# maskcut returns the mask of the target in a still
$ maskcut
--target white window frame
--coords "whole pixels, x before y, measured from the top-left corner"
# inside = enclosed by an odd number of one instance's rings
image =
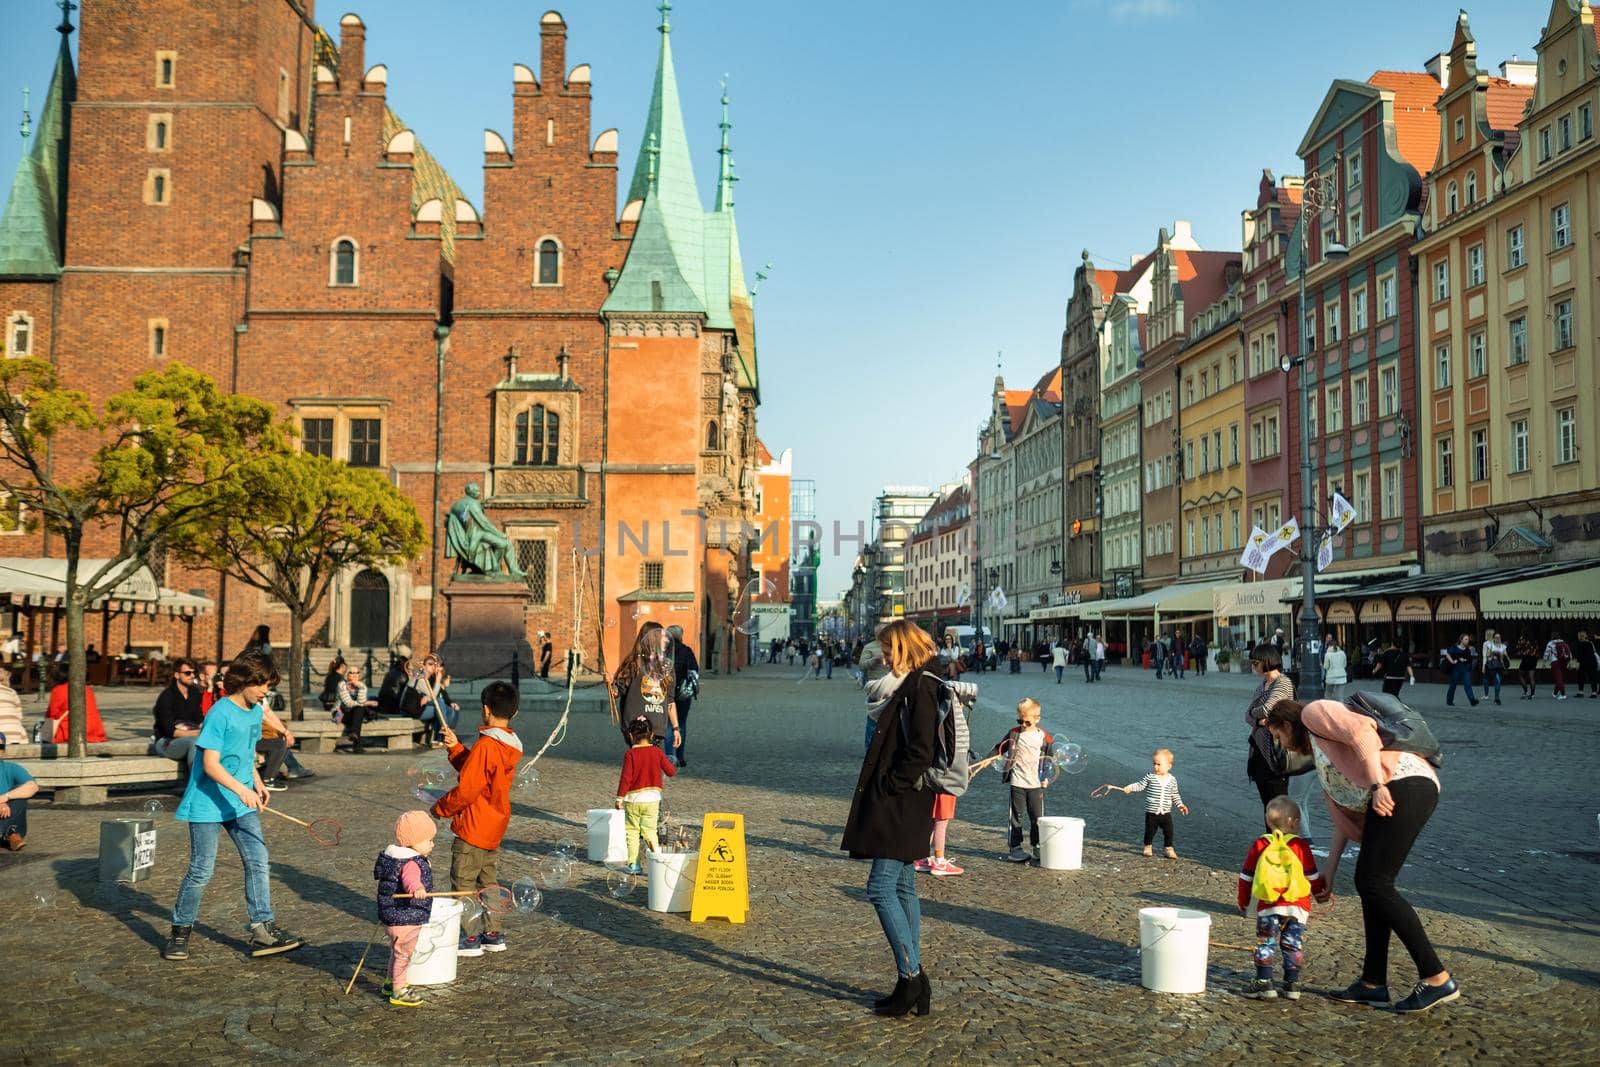
[[[1490,464],[1488,434],[1486,427],[1478,427],[1469,429],[1470,480],[1474,482],[1488,481],[1490,474]]]
[[[1572,134],[1573,128],[1571,115],[1563,115],[1558,117],[1557,123],[1559,151],[1563,153],[1571,149],[1574,142]]]
[[[1435,477],[1436,487],[1441,489],[1453,487],[1453,438],[1448,435],[1435,440]]]
[[[1345,161],[1346,175],[1346,190],[1360,187],[1363,179],[1362,154],[1359,149],[1350,152]]]
[[[1350,421],[1352,426],[1364,425],[1369,420],[1369,383],[1364,373],[1351,379],[1351,410]]]
[[[1308,394],[1305,405],[1306,429],[1307,438],[1314,439],[1319,436],[1319,418],[1321,398],[1317,389],[1311,389]]]
[[[1354,498],[1351,502],[1356,508],[1356,521],[1360,523],[1370,523],[1372,518],[1371,511],[1371,478],[1370,469],[1355,472],[1352,489]]]
[[[1574,345],[1573,297],[1569,295],[1564,299],[1555,301],[1552,311],[1552,351],[1561,351]]]
[[[1452,372],[1450,347],[1448,343],[1435,344],[1433,367],[1434,390],[1450,389],[1452,382]]]
[[[1368,326],[1367,315],[1367,292],[1366,285],[1361,285],[1350,294],[1350,327],[1352,335],[1365,330]]]
[[[1579,142],[1592,138],[1594,131],[1592,105],[1586,102],[1579,105],[1578,109],[1579,121]]]
[[[1508,320],[1508,366],[1518,366],[1527,363],[1527,321],[1525,315]]]
[[[1395,415],[1400,409],[1400,395],[1399,372],[1398,365],[1392,363],[1378,369],[1379,393],[1379,416],[1383,417]]]
[[[1435,302],[1447,299],[1450,294],[1450,274],[1448,260],[1442,258],[1433,263],[1433,298]]]
[[[1487,365],[1486,334],[1481,328],[1468,336],[1467,375],[1468,379],[1473,379],[1486,375],[1488,369]]]
[[[7,317],[5,336],[5,355],[9,358],[19,358],[31,356],[35,349],[36,334],[33,316],[21,309],[16,309]],[[27,347],[22,349],[17,343],[17,335],[19,327],[26,331]]]
[[[1517,225],[1507,230],[1507,270],[1523,267],[1525,261],[1525,253],[1524,230],[1523,225]]]
[[[562,241],[555,234],[543,234],[533,242],[534,255],[533,270],[531,285],[536,288],[559,288],[565,285],[566,250]],[[555,282],[544,282],[540,280],[542,249],[546,241],[555,243],[557,262],[556,278]]]
[[[1377,317],[1380,322],[1395,317],[1398,313],[1398,297],[1395,271],[1389,271],[1379,276],[1377,280]]]
[[[1446,201],[1446,214],[1453,214],[1457,212],[1459,205],[1458,187],[1456,182],[1453,180],[1447,184]]]
[[[1355,204],[1346,212],[1347,242],[1347,247],[1352,247],[1361,241],[1364,237],[1363,216],[1361,204]]]
[[[1472,288],[1483,284],[1485,280],[1485,267],[1484,246],[1481,242],[1467,248],[1467,287]]]
[[[1528,420],[1524,417],[1511,420],[1509,440],[1509,469],[1512,474],[1528,472],[1529,467]]]
[[[1337,299],[1325,303],[1323,308],[1324,316],[1325,344],[1336,344],[1341,340],[1342,326],[1342,309],[1341,302]]]
[[[1476,203],[1478,195],[1478,182],[1475,169],[1467,171],[1464,183],[1465,204],[1470,207]]]
[[[1402,502],[1402,484],[1400,464],[1390,463],[1382,466],[1380,470],[1380,519],[1393,519],[1401,517],[1403,509]]]
[[[1569,203],[1564,202],[1555,206],[1551,211],[1551,250],[1555,251],[1569,246],[1572,242],[1571,216]]]
[[[1339,383],[1331,383],[1324,389],[1325,405],[1325,417],[1326,433],[1331,434],[1342,432],[1344,425],[1343,398],[1343,386]]]
[[[1539,149],[1538,158],[1540,163],[1549,161],[1552,154],[1552,145],[1551,128],[1548,124],[1538,130],[1538,141]]]
[[[1569,407],[1557,410],[1555,427],[1556,435],[1556,447],[1555,464],[1560,465],[1577,462],[1577,445],[1575,408]]]

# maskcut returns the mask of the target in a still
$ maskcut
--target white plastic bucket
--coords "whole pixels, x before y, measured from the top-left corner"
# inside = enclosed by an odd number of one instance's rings
[[[691,910],[698,856],[698,852],[659,853],[650,851],[647,856],[648,896],[647,907],[654,912],[687,912]]]
[[[1160,992],[1187,994],[1203,993],[1205,989],[1211,918],[1206,912],[1179,908],[1146,908],[1139,911],[1141,943],[1141,983],[1145,988]]]
[[[621,863],[627,861],[625,818],[623,810],[613,808],[589,809],[586,814],[588,834],[588,858],[591,862],[604,863]]]
[[[408,971],[408,983],[412,985],[440,985],[452,982],[457,975],[457,958],[463,905],[458,898],[434,897],[431,901],[430,922],[423,926]]]
[[[1080,818],[1044,816],[1039,819],[1040,835],[1040,867],[1049,870],[1076,870],[1082,868],[1082,847],[1085,822]]]

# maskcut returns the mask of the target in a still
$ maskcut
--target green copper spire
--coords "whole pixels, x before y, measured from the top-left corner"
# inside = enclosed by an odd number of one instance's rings
[[[707,311],[705,210],[696,184],[678,92],[670,44],[670,2],[665,0],[658,6],[661,13],[659,58],[651,101],[642,132],[641,148],[625,202],[644,202],[620,280],[604,306],[609,310],[652,310],[703,313]],[[681,291],[674,295],[678,284],[686,287],[687,297]],[[666,304],[655,298],[651,284]]]
[[[0,276],[58,277],[64,261],[64,230],[70,106],[75,97],[76,84],[68,37],[73,28],[67,16],[75,4],[62,0],[61,42],[53,75],[35,129],[31,150],[19,161],[0,224]]]
[[[728,76],[723,76],[721,101],[722,113],[719,125],[721,136],[719,151],[720,160],[718,189],[715,209],[718,213],[731,211],[733,207],[733,183],[739,179],[733,174],[734,165],[730,143],[730,134],[732,125],[729,115],[730,99],[727,92]]]

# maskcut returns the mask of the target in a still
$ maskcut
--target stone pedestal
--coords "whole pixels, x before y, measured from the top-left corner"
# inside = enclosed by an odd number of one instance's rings
[[[499,578],[458,575],[441,591],[447,605],[446,637],[437,650],[450,676],[462,680],[497,675],[509,678],[507,667],[515,655],[520,661],[522,678],[534,672],[534,653],[526,637],[526,612],[531,599],[527,586],[520,582]]]

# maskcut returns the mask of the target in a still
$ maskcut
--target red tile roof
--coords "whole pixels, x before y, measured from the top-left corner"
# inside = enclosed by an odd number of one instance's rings
[[[1520,123],[1527,103],[1533,95],[1534,85],[1515,85],[1504,78],[1492,77],[1488,79],[1486,95],[1486,116],[1491,129],[1502,131],[1515,129]]]
[[[1110,297],[1118,291],[1118,272],[1112,270],[1096,269],[1094,273],[1097,287],[1102,301],[1109,301]]]
[[[1045,373],[1034,386],[1033,393],[1047,400],[1059,403],[1061,398],[1062,370],[1058,363]]]
[[[1397,143],[1402,158],[1422,175],[1429,173],[1435,162],[1438,150],[1440,121],[1435,104],[1442,91],[1438,79],[1427,73],[1391,71],[1376,71],[1367,83],[1394,93],[1393,118]]]
[[[1026,413],[1027,405],[1031,397],[1031,392],[1024,390],[1006,390],[1004,399],[1009,419],[1009,434],[1014,435],[1019,431]]]
[[[1179,280],[1184,303],[1184,316],[1192,316],[1213,303],[1226,293],[1229,283],[1228,264],[1240,265],[1241,253],[1224,251],[1206,251],[1192,252],[1175,249],[1174,256],[1179,273]],[[1187,322],[1182,327],[1187,330]]]
[[[764,466],[772,464],[773,460],[773,456],[763,442],[758,437],[757,441],[758,451],[758,460],[760,464]]]

